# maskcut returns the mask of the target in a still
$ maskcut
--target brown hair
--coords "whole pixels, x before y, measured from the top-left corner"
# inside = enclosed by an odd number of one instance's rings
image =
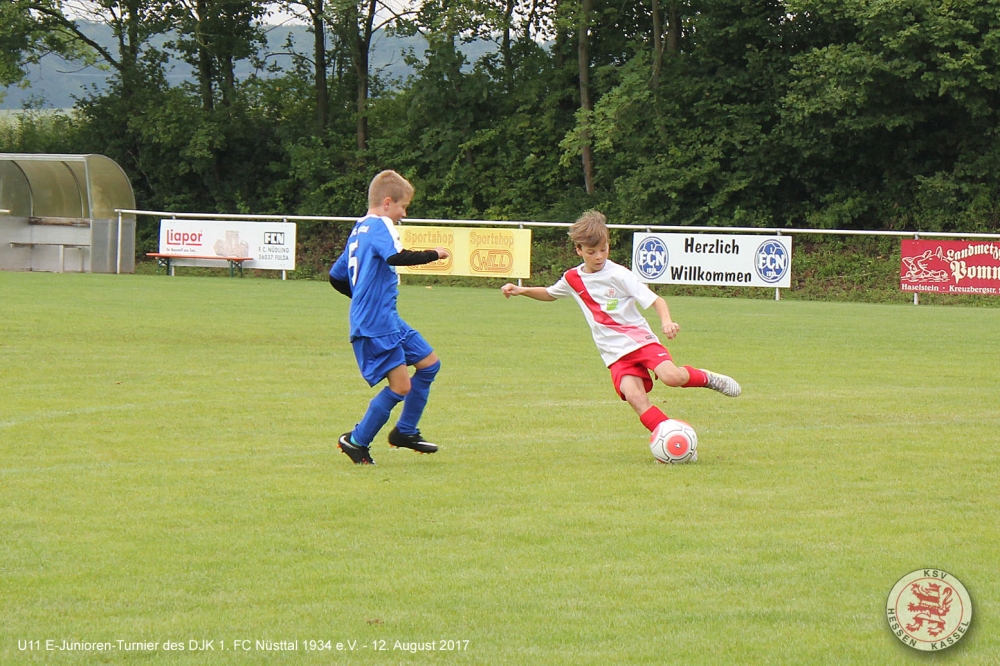
[[[371,181],[368,192],[369,208],[378,208],[387,196],[397,203],[412,198],[414,191],[413,185],[406,179],[396,172],[391,170],[384,170],[375,176]]]
[[[596,210],[588,210],[581,215],[569,229],[569,236],[577,248],[602,246],[609,242],[609,235],[606,223],[606,216]]]

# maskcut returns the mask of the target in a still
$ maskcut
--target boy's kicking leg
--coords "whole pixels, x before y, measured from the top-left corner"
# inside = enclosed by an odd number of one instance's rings
[[[621,378],[618,388],[620,394],[629,404],[639,416],[641,423],[652,433],[660,423],[669,418],[657,407],[652,405],[648,397],[647,390],[642,378],[635,375],[626,375]]]
[[[411,387],[403,402],[403,408],[397,425],[390,433],[388,438],[390,445],[403,448],[410,448],[421,453],[435,453],[438,449],[437,445],[425,440],[419,431],[418,424],[427,403],[431,386],[441,366],[440,359],[432,352],[414,364],[415,371],[410,380]]]
[[[686,388],[695,387],[705,387],[719,392],[729,397],[736,397],[741,394],[741,386],[731,377],[717,373],[688,366],[677,367],[670,361],[665,361],[656,367],[654,371],[658,378],[669,386]]]

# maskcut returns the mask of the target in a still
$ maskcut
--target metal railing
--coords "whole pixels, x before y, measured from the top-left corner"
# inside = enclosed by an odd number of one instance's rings
[[[734,233],[784,235],[879,236],[907,238],[1000,239],[1000,234],[942,232],[895,231],[817,229],[783,228],[686,226],[675,225],[607,224],[610,229],[677,232]],[[122,215],[140,215],[176,219],[226,219],[246,221],[275,221],[288,222],[305,221],[356,222],[359,217],[283,215],[249,215],[198,213],[183,213],[156,211],[116,209],[119,222],[119,244]],[[494,220],[460,220],[429,218],[406,218],[405,223],[410,224],[473,226],[514,226],[520,228],[568,228],[572,222],[549,222]],[[780,300],[780,289],[775,287],[775,300]],[[914,305],[919,304],[919,294],[914,291]]]
[[[916,238],[987,238],[1000,239],[1000,234],[939,232],[814,229],[785,228],[693,226],[632,224],[608,224],[608,228],[657,231],[669,231],[723,233],[732,232],[783,235],[803,235],[807,234],[824,235],[893,236]],[[121,209],[114,209],[119,216],[125,214],[184,219],[226,219],[252,221],[256,220],[285,221],[289,222],[304,221],[357,222],[359,216],[324,216],[190,213]],[[405,218],[406,224],[423,224],[477,226],[558,227],[570,227],[572,222],[552,222],[493,220],[463,220],[428,218]]]

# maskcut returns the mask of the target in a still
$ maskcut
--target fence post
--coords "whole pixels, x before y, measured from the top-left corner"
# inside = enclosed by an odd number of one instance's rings
[[[116,274],[120,274],[122,261],[121,257],[122,249],[122,226],[123,222],[121,209],[117,214],[117,241],[116,264]],[[91,270],[93,271],[93,266],[91,266]]]
[[[517,280],[517,286],[519,287],[523,286],[522,282],[522,278],[519,277]],[[518,229],[523,229],[525,225],[521,224],[518,224]],[[529,247],[529,252],[530,250],[530,245]],[[529,269],[530,271],[530,267],[529,265]]]
[[[171,277],[175,276],[175,271],[176,267],[173,261],[168,260],[169,274]],[[176,220],[178,219],[176,215],[171,215],[171,220]]]
[[[780,288],[776,287],[775,288],[775,296],[774,300],[776,301],[780,301]],[[777,236],[781,236],[781,232],[779,229],[776,233]]]
[[[913,299],[913,304],[915,305],[919,305],[919,292],[915,291],[914,290]],[[915,240],[919,240],[919,234],[914,234],[914,238]]]
[[[281,273],[282,277],[281,278],[283,281],[287,279],[287,274],[285,269],[282,269]],[[282,218],[282,223],[287,223],[287,218]],[[294,247],[293,249],[293,253],[295,251]]]

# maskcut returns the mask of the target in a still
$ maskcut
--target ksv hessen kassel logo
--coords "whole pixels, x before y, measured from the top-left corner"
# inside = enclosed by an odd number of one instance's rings
[[[766,283],[774,283],[780,281],[789,269],[790,265],[790,256],[784,245],[777,240],[769,239],[758,247],[755,257],[755,268],[759,277]]]
[[[971,624],[972,614],[971,598],[963,584],[950,573],[937,569],[919,569],[908,574],[899,580],[890,593],[885,607],[890,628],[898,639],[908,646],[924,651],[938,651],[956,644],[967,632]]]
[[[658,278],[666,271],[669,261],[669,254],[666,244],[659,238],[655,236],[649,236],[641,241],[635,250],[633,261],[636,269],[643,278],[650,280]]]

